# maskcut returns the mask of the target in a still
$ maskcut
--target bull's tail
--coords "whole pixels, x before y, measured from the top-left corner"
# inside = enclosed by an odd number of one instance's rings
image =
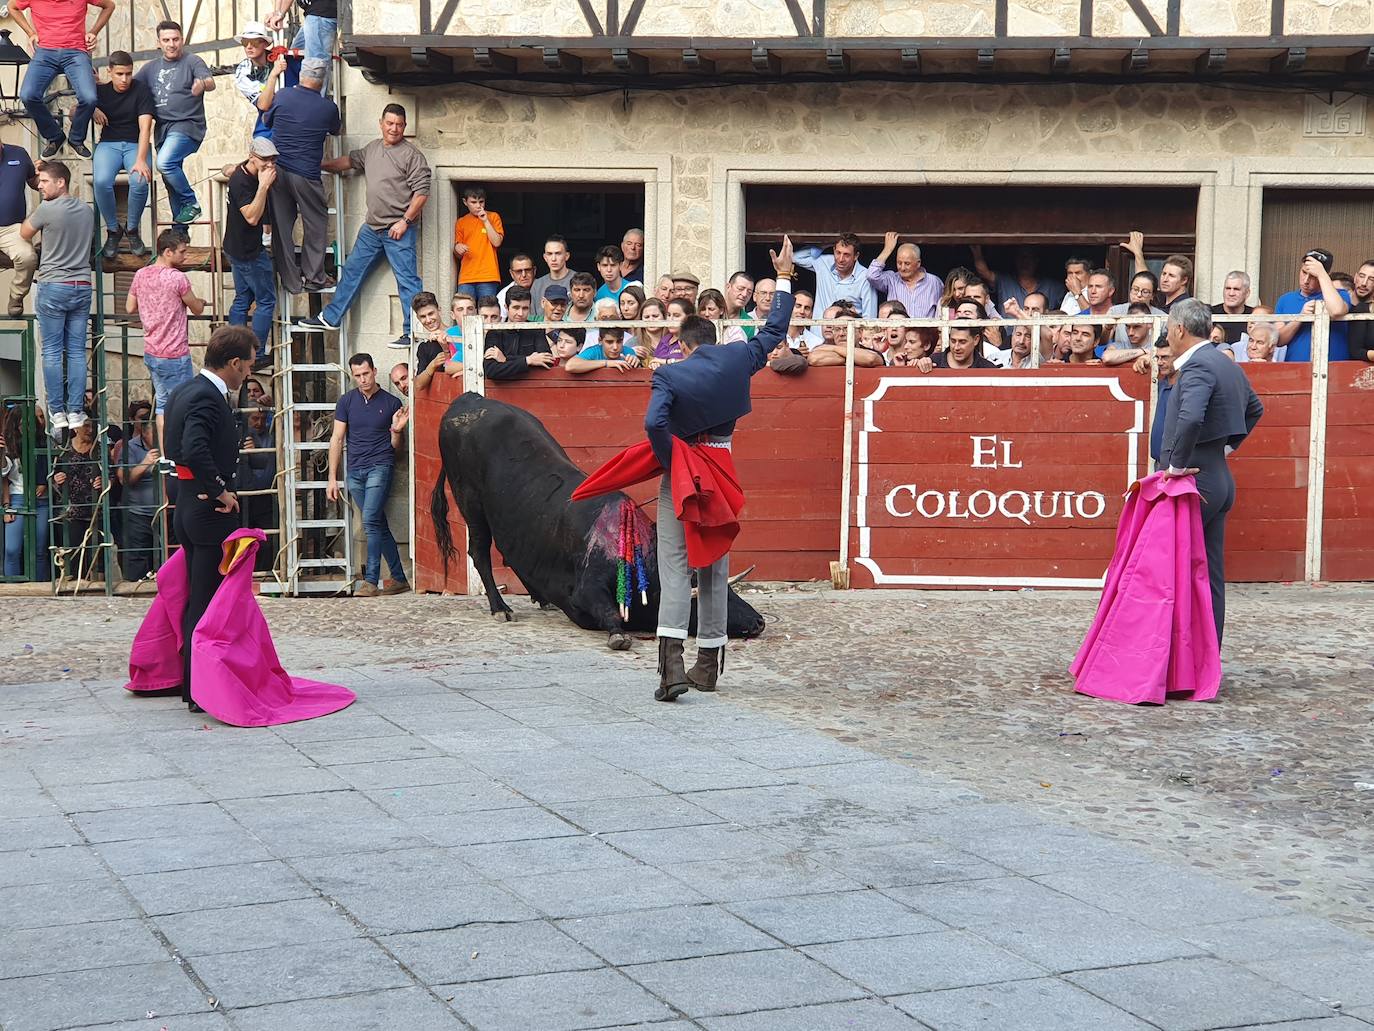
[[[449,505],[446,493],[447,479],[445,470],[441,467],[438,478],[433,488],[430,500],[430,513],[434,528],[437,542],[442,556],[445,580],[447,580],[450,560],[456,555],[448,520]]]

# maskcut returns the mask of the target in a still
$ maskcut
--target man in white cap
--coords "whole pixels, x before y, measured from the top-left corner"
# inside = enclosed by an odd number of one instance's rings
[[[254,365],[266,364],[276,298],[273,264],[263,240],[263,228],[271,223],[269,196],[277,177],[277,147],[269,137],[253,137],[247,160],[234,167],[229,177],[226,222],[223,239],[223,249],[230,263],[236,293],[227,320],[231,325],[247,325],[252,311],[251,325],[258,342]]]
[[[286,67],[285,56],[280,57],[274,62],[267,59],[272,35],[261,21],[248,21],[238,37],[246,56],[234,69],[234,84],[242,96],[254,107],[257,114],[253,135],[271,137],[271,130],[265,125],[264,114],[272,105],[273,98]]]
[[[341,118],[337,106],[320,92],[328,62],[318,58],[305,58],[301,63],[299,85],[278,91],[265,117],[278,153],[277,181],[272,189],[273,239],[278,274],[288,293],[319,292],[333,286],[325,271],[325,256],[329,239],[326,197],[322,179],[325,137],[341,133]],[[293,231],[298,215],[303,226],[301,250],[298,262],[293,243]]]

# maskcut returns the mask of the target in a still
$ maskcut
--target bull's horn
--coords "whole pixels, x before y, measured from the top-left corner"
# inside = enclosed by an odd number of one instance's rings
[[[744,570],[728,579],[728,586],[732,587],[745,579],[748,575],[754,571],[757,565],[751,565]],[[698,588],[694,586],[691,592],[691,598],[698,598]]]

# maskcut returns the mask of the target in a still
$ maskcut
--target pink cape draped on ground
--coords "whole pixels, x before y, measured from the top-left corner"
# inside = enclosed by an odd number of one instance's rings
[[[221,570],[227,574],[194,632],[192,643],[192,700],[223,723],[244,727],[269,726],[311,719],[341,710],[357,699],[353,692],[341,686],[289,676],[281,666],[264,617],[251,590],[254,557],[265,536],[261,530],[240,529],[226,539]],[[139,693],[179,687],[182,679],[181,622],[188,595],[188,581],[183,551],[176,551],[157,574],[158,593],[132,644],[128,690]]]
[[[1133,484],[1120,519],[1115,548],[1094,622],[1070,668],[1077,692],[1132,704],[1146,703],[1163,704],[1169,696],[1202,701],[1216,697],[1222,670],[1213,616],[1200,509],[1201,500],[1192,477],[1167,478],[1157,472]]]

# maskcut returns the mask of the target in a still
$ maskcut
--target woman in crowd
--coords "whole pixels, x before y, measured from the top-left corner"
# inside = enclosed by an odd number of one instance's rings
[[[901,345],[893,350],[891,357],[891,363],[896,366],[914,366],[920,359],[933,355],[938,348],[939,338],[939,331],[933,327],[905,328]]]
[[[0,510],[4,511],[3,535],[4,549],[3,572],[5,576],[23,576],[23,546],[25,531],[29,518],[35,519],[36,539],[36,579],[49,580],[49,537],[48,460],[45,454],[34,455],[35,512],[32,516],[15,511],[24,507],[25,480],[22,466],[23,442],[23,410],[17,403],[6,410],[0,429]],[[36,445],[45,442],[46,414],[42,405],[35,407],[36,427]]]
[[[94,575],[101,552],[102,533],[97,502],[104,488],[95,421],[88,420],[74,431],[67,449],[60,454],[54,465],[53,485],[58,489],[57,503],[62,507],[55,521],[61,525],[62,543],[68,551],[65,574],[73,578],[88,579]]]
[[[963,297],[967,285],[974,275],[972,270],[959,266],[950,270],[945,277],[945,287],[939,303],[939,308],[947,312],[950,318],[954,316],[954,308],[959,298]]]
[[[620,318],[628,321],[640,319],[643,307],[646,301],[646,297],[642,288],[637,284],[630,284],[622,289],[618,302]]]
[[[665,330],[657,327],[647,327],[634,331],[637,338],[637,350],[646,351],[652,356],[656,356],[659,346],[668,334]],[[667,306],[655,296],[645,300],[641,306],[638,318],[647,321],[666,323],[667,317]]]
[[[668,331],[663,334],[655,348],[653,365],[682,360],[685,356],[676,334],[678,328],[685,317],[697,313],[693,301],[677,298],[668,301],[666,306]]]
[[[698,297],[696,314],[702,317],[712,321],[724,318],[726,309],[726,304],[724,296],[719,290],[709,288],[702,291]]]

